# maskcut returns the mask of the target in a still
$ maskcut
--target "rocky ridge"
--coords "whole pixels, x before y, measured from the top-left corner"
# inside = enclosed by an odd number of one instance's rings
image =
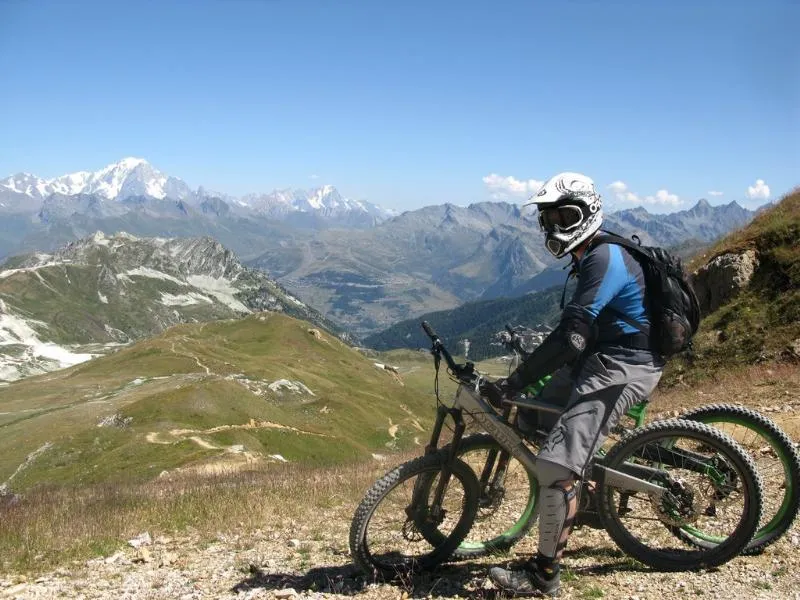
[[[0,274],[0,381],[9,381],[84,361],[122,345],[158,333],[175,324],[237,317],[257,311],[280,311],[306,320],[331,331],[339,331],[325,317],[296,298],[265,273],[243,266],[234,253],[211,238],[172,239],[168,238],[139,238],[123,232],[110,236],[98,233],[69,244],[51,254],[37,253],[13,258],[6,262]]]

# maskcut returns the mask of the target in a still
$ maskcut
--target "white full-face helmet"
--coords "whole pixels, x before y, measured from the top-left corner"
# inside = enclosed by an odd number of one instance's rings
[[[529,207],[535,205],[538,210],[538,219],[541,229],[546,233],[545,246],[557,259],[562,257],[588,239],[599,229],[602,223],[602,202],[592,179],[579,173],[563,172],[546,181],[537,194],[533,196],[525,206]]]

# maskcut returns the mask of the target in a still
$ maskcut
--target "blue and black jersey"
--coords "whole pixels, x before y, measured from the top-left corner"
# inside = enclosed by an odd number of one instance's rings
[[[637,324],[647,333],[650,325],[645,306],[645,280],[642,268],[633,256],[620,245],[607,243],[592,247],[581,259],[577,266],[578,284],[572,299],[565,308],[565,315],[575,316],[596,325],[595,345],[620,344],[624,346],[626,341],[642,337],[641,330],[622,319],[620,315]]]
[[[620,358],[629,363],[647,364],[663,360],[650,350],[650,323],[647,313],[645,297],[645,277],[641,265],[623,246],[611,243],[602,243],[589,247],[576,266],[578,283],[571,300],[565,307],[559,325],[507,380],[511,387],[520,389],[563,366],[591,353],[600,352]]]

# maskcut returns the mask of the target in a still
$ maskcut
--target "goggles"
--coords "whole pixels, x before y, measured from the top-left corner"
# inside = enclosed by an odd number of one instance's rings
[[[582,223],[584,219],[583,212],[579,206],[573,205],[563,205],[555,207],[545,207],[539,210],[538,215],[538,221],[541,228],[548,232],[566,232],[576,228]]]

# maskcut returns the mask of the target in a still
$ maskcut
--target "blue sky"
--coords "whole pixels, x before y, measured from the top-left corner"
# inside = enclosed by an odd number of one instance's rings
[[[345,195],[402,210],[443,202],[462,204],[499,197],[520,201],[542,180],[564,169],[586,172],[616,207],[643,205],[655,213],[689,207],[702,196],[717,204],[734,200],[752,206],[774,199],[800,183],[800,56],[795,38],[800,6],[794,1],[508,1],[240,0],[138,2],[9,0],[0,5],[0,177],[24,170],[47,178],[78,170],[95,170],[126,156],[141,156],[169,175],[231,194],[332,183]]]

